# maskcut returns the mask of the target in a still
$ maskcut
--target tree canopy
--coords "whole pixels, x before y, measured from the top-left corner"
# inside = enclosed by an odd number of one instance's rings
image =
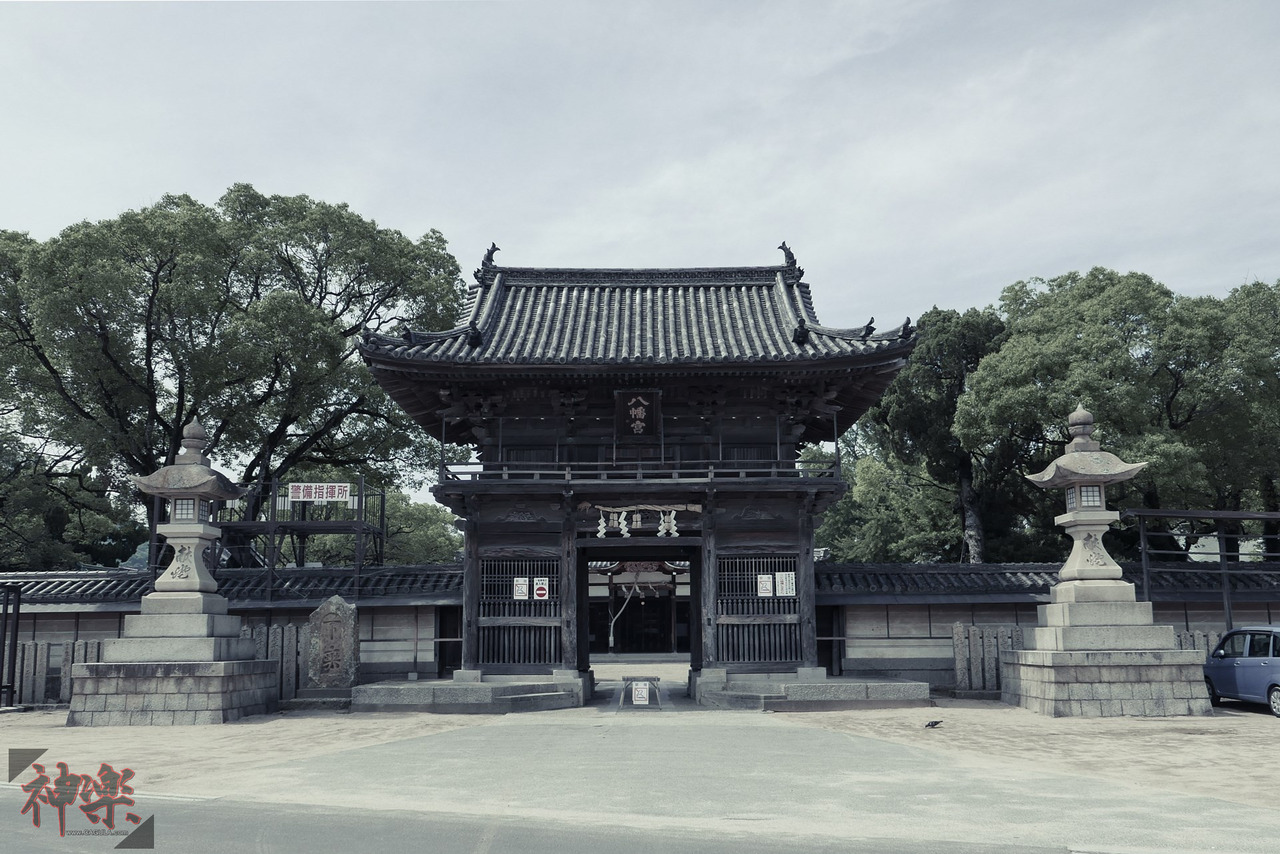
[[[441,234],[433,229],[416,242],[338,205],[299,196],[268,196],[239,183],[210,208],[184,195],[166,196],[158,204],[105,221],[73,225],[51,240],[37,241],[15,232],[0,232],[0,383],[12,408],[4,422],[8,437],[46,447],[117,494],[127,492],[127,474],[147,475],[176,457],[184,424],[198,416],[210,431],[212,453],[241,481],[265,483],[301,468],[323,466],[357,472],[377,484],[415,483],[441,450],[386,397],[357,357],[356,338],[366,328],[380,330],[401,322],[420,329],[445,328],[454,322],[463,292],[458,267]]]
[[[885,491],[884,483],[918,484],[906,493],[912,507],[932,506],[939,488],[950,492],[960,540],[944,550],[967,560],[1021,561],[1060,558],[1067,543],[1052,527],[1056,497],[1031,487],[1021,476],[1041,469],[1064,449],[1067,415],[1080,403],[1095,413],[1103,446],[1125,459],[1151,463],[1136,480],[1108,491],[1113,505],[1167,509],[1276,510],[1280,458],[1273,441],[1280,413],[1280,286],[1255,283],[1236,288],[1225,298],[1179,295],[1144,274],[1095,270],[1015,283],[1004,290],[998,308],[962,313],[933,310],[920,319],[920,346],[862,426],[864,449],[886,469],[914,475],[865,487],[859,463],[857,487],[846,500],[892,506],[905,498]],[[831,545],[841,557],[887,553],[874,526],[833,537]],[[936,560],[938,542],[907,551],[898,559]]]

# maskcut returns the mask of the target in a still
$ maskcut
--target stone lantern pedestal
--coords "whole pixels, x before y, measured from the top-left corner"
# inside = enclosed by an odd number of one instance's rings
[[[1054,716],[1121,716],[1211,715],[1212,711],[1203,679],[1203,652],[1178,650],[1173,627],[1154,625],[1151,602],[1136,602],[1134,585],[1122,580],[1122,570],[1104,549],[1102,535],[1120,515],[1105,508],[1105,485],[1133,478],[1146,463],[1129,464],[1106,452],[1091,437],[1094,417],[1079,407],[1069,420],[1072,439],[1065,452],[1042,473],[1027,477],[1042,488],[1065,487],[1067,512],[1054,518],[1073,539],[1072,551],[1059,573],[1060,582],[1052,588],[1050,604],[1038,607],[1038,627],[1026,635],[1026,649],[1004,652],[1001,662],[1002,701]]]
[[[163,725],[220,723],[275,710],[278,702],[277,662],[257,659],[253,639],[241,637],[241,617],[227,615],[227,600],[216,592],[216,583],[206,565],[218,555],[220,531],[209,523],[213,501],[238,498],[244,492],[211,468],[203,452],[208,436],[195,420],[184,429],[183,451],[176,463],[145,478],[133,479],[142,491],[168,499],[170,521],[157,527],[175,553],[172,561],[156,582],[156,591],[141,598],[141,614],[126,616],[122,638],[104,641],[102,663],[73,665],[74,693],[67,725]]]

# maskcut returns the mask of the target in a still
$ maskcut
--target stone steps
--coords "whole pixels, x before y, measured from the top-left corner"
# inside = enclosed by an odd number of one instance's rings
[[[483,713],[494,714],[572,708],[582,706],[582,700],[572,688],[547,678],[523,677],[521,681],[514,681],[517,677],[504,677],[490,681],[487,677],[481,681],[424,680],[418,681],[388,681],[356,686],[352,691],[351,711],[355,712],[376,711],[413,711],[458,714]]]
[[[517,712],[545,711],[558,709],[573,708],[579,705],[575,697],[571,692],[561,691],[546,691],[537,693],[526,693],[504,697],[501,702],[496,702],[497,707],[507,706],[506,711]]]
[[[701,704],[715,708],[750,710],[795,711],[821,711],[869,708],[931,706],[928,683],[900,680],[857,680],[834,678],[821,681],[797,681],[793,674],[769,674],[767,679],[737,678],[721,687],[704,687],[699,696]]]

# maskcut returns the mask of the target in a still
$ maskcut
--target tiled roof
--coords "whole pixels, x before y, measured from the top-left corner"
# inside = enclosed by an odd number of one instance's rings
[[[363,355],[373,364],[497,366],[652,366],[711,367],[738,364],[820,363],[834,359],[874,365],[891,362],[908,354],[915,342],[909,321],[879,333],[868,326],[845,330],[823,327],[816,318],[809,289],[788,251],[789,264],[767,267],[664,269],[555,269],[500,267],[487,261],[476,273],[478,284],[470,289],[463,324],[447,332],[412,332],[400,338],[367,333],[362,344]]]
[[[855,564],[819,562],[815,568],[817,601],[822,604],[929,601],[1045,601],[1057,578],[1058,564]],[[273,579],[271,599],[267,600],[267,575],[262,569],[223,569],[216,573],[220,591],[237,610],[274,607],[314,607],[334,594],[369,604],[461,605],[462,571],[459,564],[370,568],[361,573],[358,598],[353,571],[349,568],[276,569]],[[72,572],[0,574],[0,582],[20,584],[23,605],[108,606],[115,610],[129,610],[153,587],[149,571],[86,567]],[[1151,599],[1220,602],[1221,576],[1216,564],[1182,564],[1151,569]],[[1231,583],[1236,598],[1280,600],[1280,564],[1234,564]],[[1123,564],[1124,579],[1142,588],[1142,571],[1139,564]]]
[[[1033,601],[1037,599],[1046,601],[1051,587],[1058,582],[1058,564],[848,564],[820,562],[816,567],[816,591],[819,602],[832,604],[859,601],[909,601],[926,597],[937,600],[994,599]],[[1221,601],[1221,574],[1216,564],[1187,563],[1152,567],[1149,573],[1152,600],[1194,600]],[[1280,564],[1239,563],[1230,567],[1233,595],[1249,598],[1280,598]],[[1143,579],[1141,564],[1125,563],[1122,567],[1124,580],[1135,584],[1141,594]]]
[[[354,572],[349,568],[302,568],[278,569],[273,573],[269,600],[267,573],[260,569],[222,569],[215,573],[219,594],[226,596],[233,608],[299,607],[316,605],[334,595],[361,601],[373,599],[400,604],[461,604],[462,568],[457,565],[429,565],[365,569],[360,575],[358,597]],[[30,605],[127,604],[134,605],[153,588],[150,571],[132,569],[83,568],[68,572],[6,574],[0,577],[0,582],[16,582],[22,587],[22,607]]]
[[[966,597],[1014,596],[1029,601],[1034,594],[1047,594],[1050,586],[1057,581],[1058,564],[1001,564],[997,565],[949,564],[848,564],[822,562],[816,565],[816,592],[819,600],[844,602],[872,598],[937,597],[962,601]]]

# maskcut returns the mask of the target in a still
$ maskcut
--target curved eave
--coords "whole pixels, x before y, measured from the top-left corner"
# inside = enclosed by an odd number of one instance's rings
[[[686,380],[695,377],[751,377],[793,379],[830,379],[841,383],[833,403],[836,416],[816,416],[805,423],[804,442],[831,441],[837,429],[841,434],[877,401],[904,365],[917,340],[913,338],[876,342],[882,345],[870,351],[811,359],[741,362],[736,361],[652,363],[636,361],[607,364],[467,363],[424,360],[386,353],[364,354],[374,378],[414,421],[438,438],[442,428],[440,412],[444,407],[439,391],[458,384],[478,386],[516,382],[554,383],[572,387],[610,380],[629,383]],[[444,425],[446,442],[469,442],[469,430],[464,421]]]
[[[917,342],[914,338],[875,342],[880,345],[861,352],[846,352],[813,357],[798,356],[749,360],[725,359],[676,359],[661,361],[650,359],[622,359],[605,362],[564,361],[552,362],[515,361],[453,361],[423,358],[402,348],[391,351],[372,352],[362,347],[363,359],[376,377],[436,383],[503,381],[514,379],[570,380],[577,384],[591,377],[646,376],[658,377],[700,375],[741,376],[777,375],[814,376],[820,375],[839,376],[849,372],[888,367],[895,372],[902,367]]]
[[[793,351],[762,354],[750,358],[685,356],[658,357],[626,357],[597,361],[563,358],[553,361],[526,359],[455,358],[435,351],[429,341],[369,335],[360,345],[361,356],[370,368],[410,372],[421,377],[455,378],[464,375],[470,379],[486,376],[509,377],[513,372],[527,376],[560,376],[565,373],[607,375],[620,373],[707,372],[740,371],[746,373],[763,371],[772,372],[782,368],[805,372],[840,367],[842,362],[857,366],[906,357],[915,348],[916,336],[892,336],[857,339],[825,331],[819,334],[832,343],[822,350],[800,346]],[[451,339],[466,333],[440,333],[440,340]]]

